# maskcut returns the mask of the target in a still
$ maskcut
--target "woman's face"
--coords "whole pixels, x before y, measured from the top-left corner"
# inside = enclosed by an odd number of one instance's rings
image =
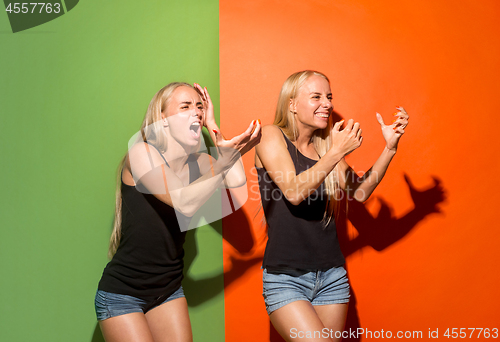
[[[200,97],[197,92],[193,88],[185,86],[179,86],[172,94],[168,106],[162,113],[162,117],[167,119],[169,131],[173,138],[182,145],[186,147],[193,146],[197,146],[200,140],[201,130],[203,126],[203,105]]]
[[[332,98],[329,82],[321,76],[313,75],[308,78],[300,89],[297,97],[291,100],[291,107],[292,111],[296,112],[296,119],[301,123],[314,129],[325,129],[328,125],[329,118],[333,111]]]

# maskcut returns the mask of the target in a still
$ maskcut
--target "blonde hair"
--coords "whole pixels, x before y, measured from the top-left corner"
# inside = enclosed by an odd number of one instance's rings
[[[190,84],[182,82],[172,82],[161,89],[156,93],[150,102],[141,126],[140,131],[143,141],[153,145],[163,153],[167,150],[167,138],[164,132],[164,128],[161,122],[162,119],[161,114],[167,109],[170,100],[173,93],[178,87],[185,86],[193,88]],[[127,154],[122,159],[119,165],[117,175],[115,198],[115,211],[113,229],[110,239],[108,253],[108,257],[112,258],[118,248],[121,239],[122,207],[122,195],[121,191],[122,173],[124,167],[127,159]]]
[[[298,96],[300,89],[304,84],[308,78],[314,75],[322,77],[329,82],[327,76],[319,72],[310,70],[304,70],[293,74],[287,78],[282,87],[279,97],[275,115],[274,125],[280,127],[283,132],[291,141],[295,141],[298,137],[298,130],[294,113],[290,109],[290,100],[294,99]],[[323,219],[327,226],[338,211],[339,202],[336,199],[337,191],[340,191],[338,176],[338,167],[336,166],[333,171],[328,174],[324,181],[326,193],[328,194],[327,202]],[[331,147],[331,139],[330,135],[332,124],[332,117],[330,115],[329,124],[326,128],[315,132],[312,139],[316,151],[320,157],[323,157]]]

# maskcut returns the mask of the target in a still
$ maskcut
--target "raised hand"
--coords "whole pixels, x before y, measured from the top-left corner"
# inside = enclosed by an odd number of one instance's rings
[[[403,107],[396,107],[398,112],[393,115],[396,117],[391,125],[386,125],[383,120],[382,116],[378,112],[376,115],[377,119],[381,126],[383,136],[386,142],[386,146],[388,150],[396,151],[400,137],[405,133],[405,129],[408,124],[409,116]]]
[[[343,130],[339,130],[345,120],[342,120],[335,123],[332,129],[332,148],[336,149],[345,156],[353,151],[358,148],[361,144],[363,139],[361,135],[362,131],[358,122],[354,123],[354,120],[350,119]]]
[[[225,139],[221,133],[216,123],[214,115],[214,107],[206,87],[202,88],[199,84],[194,83],[194,87],[199,94],[204,106],[204,125],[208,130],[218,150],[220,156],[226,161],[228,165],[232,165],[238,158],[247,152],[260,142],[261,136],[261,125],[260,120],[253,120],[247,129],[243,133],[228,140]]]
[[[212,102],[210,96],[206,87],[202,88],[199,84],[195,83],[194,84],[194,88],[196,89],[200,96],[202,100],[204,109],[204,116],[203,120],[204,126],[208,128],[209,126],[211,127],[216,126],[216,122],[215,120],[213,103]]]
[[[254,120],[245,131],[241,134],[236,136],[231,139],[227,140],[223,138],[222,134],[214,129],[215,137],[215,144],[219,150],[222,155],[228,151],[232,150],[236,151],[242,156],[260,142],[261,136],[261,124],[260,120]]]

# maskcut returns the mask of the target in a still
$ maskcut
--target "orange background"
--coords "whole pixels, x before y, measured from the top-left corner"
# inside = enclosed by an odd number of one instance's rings
[[[384,143],[374,112],[380,112],[389,124],[396,105],[404,106],[412,118],[386,177],[365,205],[350,204],[348,226],[339,223],[339,233],[354,295],[350,308],[347,327],[360,327],[374,331],[422,331],[425,340],[430,329],[439,329],[440,340],[447,328],[500,328],[499,261],[498,243],[500,235],[496,218],[500,168],[498,158],[499,141],[496,136],[500,118],[496,111],[500,106],[500,2],[495,0],[465,1],[312,1],[240,1],[220,0],[220,69],[222,130],[227,137],[241,132],[251,120],[260,118],[264,124],[271,124],[280,87],[290,74],[303,69],[319,70],[330,78],[335,110],[339,117],[359,121],[363,130],[364,144],[347,159],[356,171],[366,171],[382,151]],[[244,157],[249,183],[250,199],[242,209],[223,220],[224,246],[226,341],[279,341],[270,328],[263,301],[260,264],[265,244],[265,232],[255,194],[257,189],[252,152]]]

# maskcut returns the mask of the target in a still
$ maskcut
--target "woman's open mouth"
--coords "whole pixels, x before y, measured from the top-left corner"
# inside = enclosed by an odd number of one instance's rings
[[[314,114],[316,115],[315,116],[319,118],[324,120],[328,120],[329,116],[329,113],[324,113],[318,112]]]
[[[200,137],[201,129],[201,127],[200,122],[194,122],[190,125],[189,129],[192,136],[197,139]]]

